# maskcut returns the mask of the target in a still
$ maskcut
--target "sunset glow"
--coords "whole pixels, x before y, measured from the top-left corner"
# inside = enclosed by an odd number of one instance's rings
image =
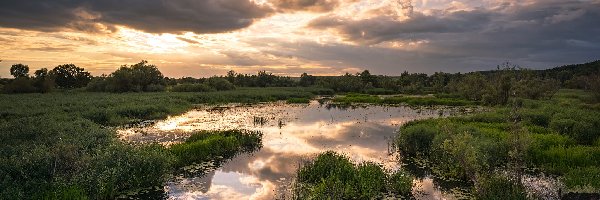
[[[18,2],[7,1],[0,3],[0,47],[0,77],[9,77],[8,68],[14,63],[24,63],[35,69],[69,63],[84,67],[95,75],[108,74],[120,66],[146,60],[157,65],[167,76],[176,77],[190,76],[201,77],[224,74],[229,70],[250,74],[263,69],[278,75],[296,76],[304,72],[319,75],[336,75],[368,69],[377,74],[399,74],[404,71],[431,73],[437,71],[454,72],[493,69],[497,64],[508,61],[530,68],[547,68],[562,64],[589,61],[600,52],[597,24],[600,13],[600,0],[564,1],[531,0],[527,1],[495,0],[476,1],[466,0],[329,0],[295,1],[271,0],[241,1],[223,0],[199,1],[184,0],[170,1],[168,5],[160,5],[159,1],[150,1],[140,8],[133,8],[135,1],[125,1],[122,6],[111,2],[101,6],[99,2],[89,0],[84,3],[71,5],[56,5],[56,12],[68,16],[64,19],[43,12],[29,18],[7,14],[7,10],[29,13],[41,8],[20,6]],[[153,16],[144,13],[152,9],[163,9],[164,13]],[[202,13],[202,8],[209,6],[214,9]],[[570,33],[574,28],[586,35]],[[560,48],[560,54],[553,50]]]

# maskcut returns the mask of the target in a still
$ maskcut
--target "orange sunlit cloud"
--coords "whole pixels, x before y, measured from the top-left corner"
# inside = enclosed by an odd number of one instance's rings
[[[304,72],[319,75],[335,75],[368,69],[375,73],[396,75],[404,71],[431,73],[437,71],[457,72],[491,68],[501,62],[511,61],[526,67],[541,68],[596,59],[600,51],[600,30],[594,28],[600,17],[600,0],[579,1],[537,0],[520,1],[502,0],[487,0],[483,1],[461,0],[318,0],[311,1],[277,0],[216,0],[206,1],[174,0],[162,5],[159,0],[150,0],[138,8],[135,0],[113,1],[84,0],[78,3],[57,3],[51,12],[47,6],[22,6],[23,2],[34,5],[38,1],[27,0],[23,1],[9,0],[0,4],[0,77],[9,77],[8,68],[15,63],[26,63],[33,70],[44,67],[51,68],[59,64],[72,63],[85,68],[95,75],[108,74],[123,64],[132,64],[144,59],[155,65],[168,76],[175,77],[191,76],[198,77],[221,75],[230,70],[249,74],[263,69],[279,75],[297,76]],[[29,16],[17,15],[7,10],[34,13]],[[161,9],[160,13],[148,13],[146,10]],[[574,29],[587,34],[573,33]]]

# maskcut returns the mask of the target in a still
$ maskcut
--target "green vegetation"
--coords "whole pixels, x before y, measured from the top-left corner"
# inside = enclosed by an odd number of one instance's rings
[[[385,104],[391,105],[395,105],[399,104],[413,106],[430,106],[437,105],[458,106],[477,105],[479,102],[470,101],[458,98],[440,98],[433,96],[399,96],[381,97],[372,95],[360,94],[347,94],[347,95],[334,98],[333,102],[346,104],[355,103]]]
[[[0,95],[0,177],[0,199],[109,199],[125,192],[161,185],[174,168],[218,158],[228,158],[241,151],[250,151],[260,146],[260,133],[243,131],[205,132],[197,133],[184,143],[167,148],[160,145],[129,145],[118,140],[113,127],[182,113],[198,104],[210,104],[235,102],[248,103],[285,100],[289,103],[306,103],[315,95],[347,94],[334,98],[333,102],[342,104],[359,103],[420,106],[441,105],[455,106],[486,105],[489,111],[468,116],[410,122],[401,128],[396,144],[407,161],[417,163],[445,181],[460,181],[472,185],[474,197],[482,199],[526,199],[521,179],[527,168],[560,177],[565,185],[565,192],[599,193],[600,147],[600,61],[545,70],[526,70],[506,63],[493,71],[449,74],[440,72],[431,75],[405,72],[398,76],[373,75],[367,70],[360,73],[337,76],[314,76],[303,73],[299,79],[277,76],[261,70],[256,75],[240,74],[230,71],[227,75],[207,78],[165,78],[157,67],[144,61],[130,66],[124,65],[108,76],[93,77],[83,69],[72,64],[59,65],[51,70],[45,68],[38,70],[30,77],[28,65],[16,64],[9,70],[14,79],[0,79],[0,89],[5,93],[48,93],[32,94]],[[346,157],[327,151],[299,170],[295,194],[299,199],[378,198],[388,195],[410,196],[411,177],[402,171],[390,174],[374,163],[353,164]],[[261,117],[253,120],[263,125],[265,119]],[[404,94],[393,96],[374,96]]]
[[[251,152],[261,147],[262,133],[254,131],[231,130],[229,131],[219,131],[215,132],[207,131],[203,131],[192,134],[184,143],[172,145],[169,150],[174,154],[177,159],[176,166],[180,167],[213,159],[218,156],[221,157],[230,158],[240,152]]]
[[[392,195],[407,198],[411,196],[412,182],[413,178],[403,171],[399,171],[389,175],[380,165],[370,162],[365,162],[358,164],[354,164],[345,156],[331,151],[327,151],[319,155],[312,161],[300,168],[297,173],[297,182],[293,192],[296,199],[370,199],[381,198],[387,195]]]
[[[447,180],[463,180],[476,185],[474,194],[485,199],[504,199],[508,196],[493,196],[504,191],[521,191],[519,178],[523,168],[534,168],[553,175],[562,176],[567,188],[566,192],[590,191],[597,192],[600,188],[595,178],[600,167],[600,147],[597,142],[600,137],[600,119],[599,110],[589,110],[590,103],[585,102],[591,99],[588,93],[571,90],[561,90],[552,100],[514,100],[511,107],[495,107],[491,111],[468,116],[423,120],[408,123],[401,128],[397,140],[397,145],[404,156],[409,162],[420,163],[437,175]],[[491,171],[507,171],[515,177],[493,177],[498,175],[487,176]],[[504,189],[485,189],[491,184]],[[521,198],[511,192],[511,198]]]
[[[12,95],[0,94],[0,140],[3,144],[0,148],[0,192],[0,199],[50,199],[77,198],[101,199],[112,198],[127,191],[162,185],[175,166],[185,165],[193,157],[196,161],[216,159],[203,157],[218,155],[224,157],[231,155],[234,150],[244,150],[256,144],[257,135],[243,132],[218,133],[209,137],[195,136],[192,142],[179,145],[180,151],[171,150],[158,145],[134,145],[124,144],[117,139],[114,129],[106,126],[117,126],[149,119],[158,119],[185,112],[196,104],[205,103],[253,102],[284,100],[290,98],[310,98],[314,95],[311,91],[321,92],[321,89],[303,88],[239,88],[235,90],[200,93],[96,93],[80,91],[67,91],[44,94],[26,94]],[[206,152],[195,150],[204,148],[208,145],[216,145],[225,151]]]
[[[207,92],[216,91],[215,89],[205,84],[197,84],[183,83],[185,84],[181,84],[173,86],[170,91],[175,92]]]
[[[310,102],[310,99],[306,98],[291,98],[287,100],[287,103],[300,104],[305,104]]]
[[[112,73],[107,77],[98,77],[88,86],[88,90],[99,92],[151,92],[164,91],[165,87],[164,76],[155,65],[148,65],[146,60],[130,66],[124,65],[119,68],[119,69]]]

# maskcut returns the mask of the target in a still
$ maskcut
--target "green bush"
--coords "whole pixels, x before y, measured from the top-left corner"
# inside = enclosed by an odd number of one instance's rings
[[[216,77],[212,77],[208,79],[207,79],[206,83],[211,87],[219,91],[228,90],[234,90],[235,88],[235,86],[224,78]]]
[[[6,85],[5,85],[3,89],[4,93],[12,94],[15,93],[32,93],[37,92],[37,88],[35,87],[34,86],[34,81],[31,79],[27,77],[21,77],[13,80]]]
[[[403,126],[400,130],[396,141],[399,148],[403,155],[403,156],[412,157],[424,155],[428,155],[431,148],[432,143],[435,136],[439,131],[436,127],[431,124],[423,123],[424,124],[419,124]]]
[[[356,176],[357,186],[360,196],[359,198],[364,199],[368,199],[379,196],[386,191],[386,174],[381,166],[374,163],[368,162],[359,164],[356,168]]]
[[[401,170],[399,170],[390,175],[389,180],[389,190],[393,193],[398,194],[402,196],[407,197],[411,195],[413,183],[413,177],[405,171]]]

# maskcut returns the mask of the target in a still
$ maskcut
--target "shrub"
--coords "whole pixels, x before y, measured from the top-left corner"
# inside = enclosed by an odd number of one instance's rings
[[[228,90],[234,90],[235,88],[235,86],[230,82],[226,80],[228,79],[217,77],[212,77],[208,79],[207,79],[206,83],[211,87],[219,91]]]
[[[434,138],[439,131],[438,129],[434,127],[430,124],[417,124],[415,125],[405,126],[400,129],[399,134],[397,140],[397,145],[400,149],[404,156],[411,157],[424,155],[428,155]]]
[[[37,92],[37,88],[34,87],[34,83],[33,80],[27,77],[18,77],[20,78],[16,78],[6,85],[4,87],[4,93],[32,93]]]
[[[409,174],[403,170],[399,170],[390,175],[388,186],[389,184],[389,190],[392,192],[400,195],[406,197],[410,196],[411,194],[413,183],[413,177]]]
[[[374,197],[380,196],[380,194],[386,191],[386,174],[383,170],[382,167],[374,163],[366,162],[361,164],[356,168],[357,184],[358,189],[360,196],[359,198],[364,199],[368,199]]]
[[[180,84],[172,87],[171,90],[173,92],[206,92],[215,91],[215,89],[210,87],[210,86],[203,84],[192,84],[187,83],[183,84]]]

